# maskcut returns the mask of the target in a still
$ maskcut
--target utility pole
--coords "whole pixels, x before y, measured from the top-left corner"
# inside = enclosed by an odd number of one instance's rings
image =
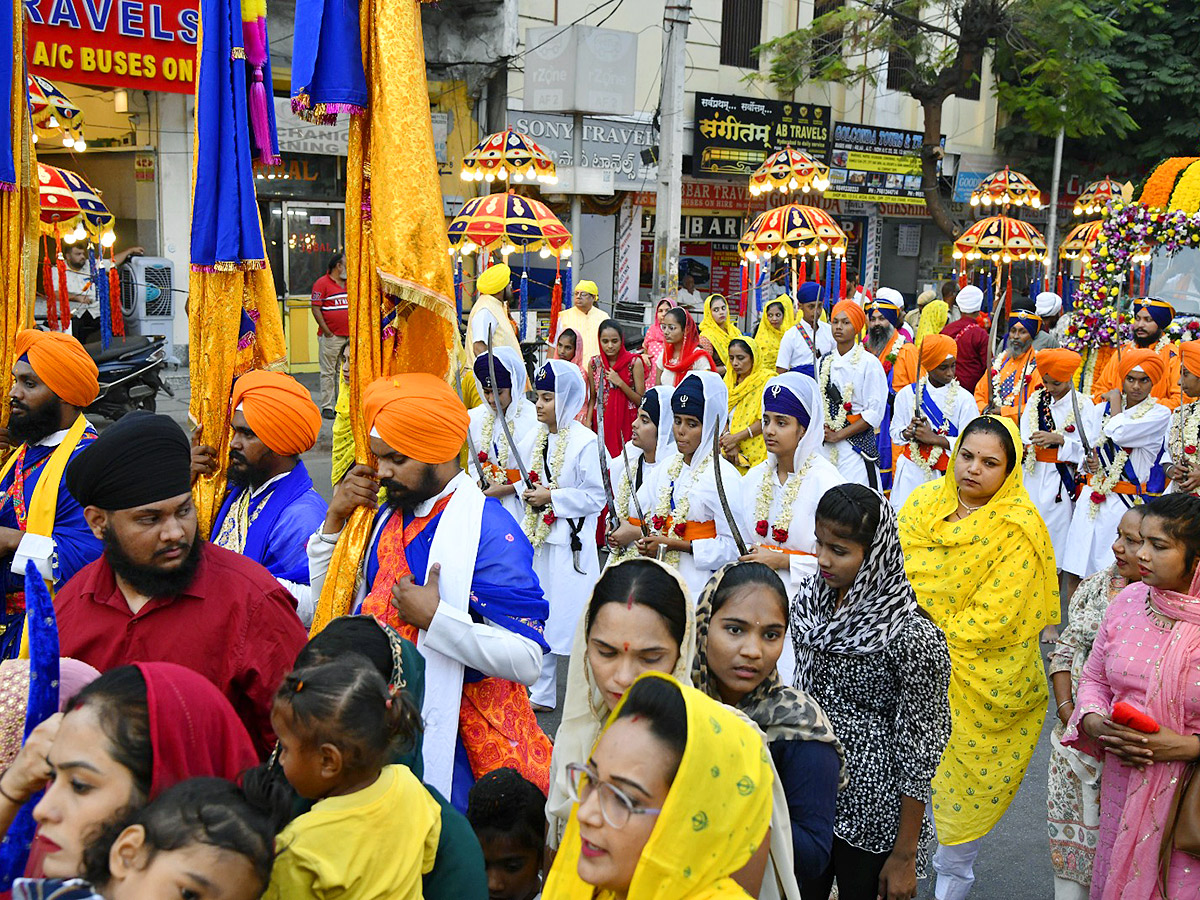
[[[660,114],[660,137],[654,250],[656,298],[676,295],[678,290],[682,193],[683,120],[686,41],[692,0],[682,0],[676,5],[666,5],[664,13],[663,58],[663,85]]]
[[[1065,128],[1060,127],[1056,139],[1053,163],[1050,196],[1050,204],[1048,225],[1046,234],[1047,256],[1046,262],[1047,284],[1046,289],[1051,291],[1055,289],[1056,280],[1054,275],[1057,271],[1056,248],[1056,235],[1059,187],[1064,144]]]

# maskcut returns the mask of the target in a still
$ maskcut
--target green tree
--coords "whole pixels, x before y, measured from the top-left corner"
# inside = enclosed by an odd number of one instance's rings
[[[850,0],[815,18],[811,25],[765,43],[759,51],[769,54],[769,79],[781,90],[790,93],[808,80],[848,84],[877,83],[892,56],[906,63],[897,87],[919,102],[923,110],[922,185],[928,209],[936,224],[949,236],[955,232],[937,177],[944,102],[953,96],[976,89],[984,55],[993,52],[1002,80],[992,87],[1003,110],[1019,113],[1032,131],[1052,135],[1065,126],[1070,134],[1123,136],[1133,126],[1116,80],[1101,55],[1122,33],[1109,15],[1094,9],[1088,0]]]

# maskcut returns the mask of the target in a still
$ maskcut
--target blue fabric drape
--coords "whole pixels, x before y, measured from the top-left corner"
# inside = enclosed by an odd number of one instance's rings
[[[368,90],[363,67],[358,3],[353,0],[300,0],[296,2],[291,91],[293,109],[302,119],[331,125],[339,113],[355,114],[364,112],[368,101]]]
[[[4,97],[0,101],[0,134],[4,135],[0,143],[0,189],[15,189],[16,176],[14,150],[11,139],[14,116],[26,114],[27,105],[26,94],[13,90],[14,67],[18,64],[12,53],[0,54],[0,83]],[[0,47],[14,48],[15,0],[0,0]]]

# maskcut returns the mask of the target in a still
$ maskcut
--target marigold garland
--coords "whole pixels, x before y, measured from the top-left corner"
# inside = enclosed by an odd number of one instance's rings
[[[1164,209],[1168,206],[1173,188],[1180,173],[1194,162],[1199,161],[1200,157],[1174,157],[1166,160],[1155,169],[1147,180],[1138,202],[1152,209]]]

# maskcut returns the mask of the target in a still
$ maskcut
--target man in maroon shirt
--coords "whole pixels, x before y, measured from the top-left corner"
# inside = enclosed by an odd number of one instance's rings
[[[983,304],[983,292],[973,284],[960,289],[950,307],[950,321],[941,332],[955,339],[958,350],[957,379],[962,387],[972,394],[979,380],[985,373],[990,363],[988,351],[989,336],[987,331],[978,324],[977,318]]]
[[[133,662],[166,661],[184,665],[204,675],[228,697],[264,756],[274,742],[269,719],[273,695],[308,637],[295,612],[295,600],[262,565],[200,539],[190,488],[190,443],[180,427],[166,416],[132,412],[113,425],[67,466],[65,485],[82,507],[90,529],[104,544],[103,556],[80,571],[55,596],[61,653],[87,662],[102,671]]]

